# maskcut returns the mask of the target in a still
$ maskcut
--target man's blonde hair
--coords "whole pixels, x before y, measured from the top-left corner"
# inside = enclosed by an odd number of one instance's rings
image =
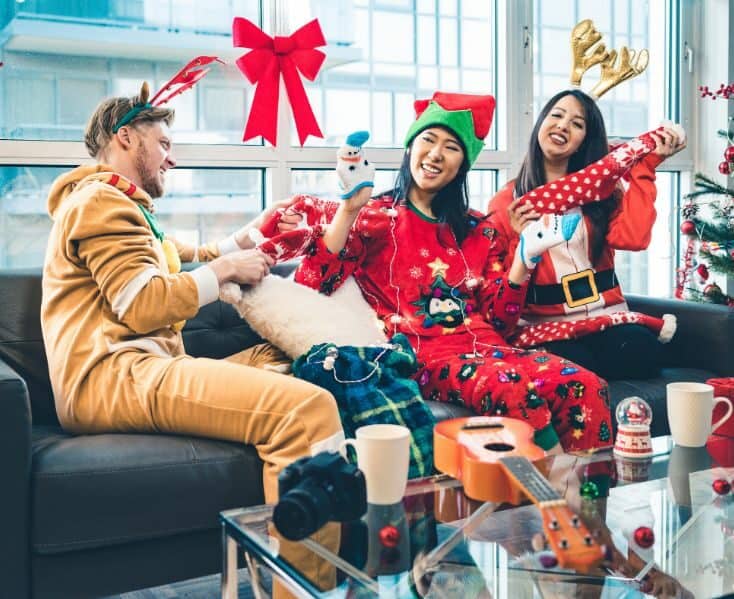
[[[121,119],[136,106],[147,104],[149,97],[149,88],[147,82],[144,82],[139,95],[131,98],[125,97],[115,97],[106,99],[100,103],[87,123],[84,139],[87,150],[92,158],[98,158],[107,146],[114,135],[114,129]],[[126,125],[133,127],[152,124],[161,121],[170,126],[174,119],[174,109],[155,106],[142,108]]]

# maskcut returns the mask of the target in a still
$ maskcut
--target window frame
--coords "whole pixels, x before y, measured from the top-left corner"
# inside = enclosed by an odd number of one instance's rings
[[[533,125],[533,88],[525,83],[533,80],[532,46],[533,42],[533,0],[496,0],[497,43],[495,57],[496,94],[499,108],[493,127],[497,133],[497,150],[481,152],[474,168],[496,171],[498,184],[502,186],[519,168],[524,155],[527,136]],[[332,169],[334,165],[334,147],[295,147],[283,142],[291,139],[292,127],[291,112],[284,92],[279,97],[278,136],[281,146],[226,144],[174,144],[174,154],[179,166],[194,168],[264,168],[265,181],[261,203],[263,207],[290,195],[293,169]],[[681,116],[690,140],[698,139],[694,114],[696,68],[688,49],[694,46],[696,26],[700,21],[700,0],[668,0],[666,29],[668,33],[666,77],[671,83],[666,101],[666,112],[673,118]],[[82,142],[13,140],[0,140],[0,165],[55,166],[74,166],[90,160]],[[262,22],[269,33],[281,35],[287,34],[292,28],[288,22],[288,0],[262,0]],[[678,189],[694,168],[694,151],[690,148],[662,164],[661,171],[677,173],[679,180]],[[370,159],[378,169],[395,169],[402,159],[404,150],[400,148],[369,148]],[[680,251],[678,242],[676,249],[676,262]],[[677,98],[672,94],[675,89],[680,90]]]

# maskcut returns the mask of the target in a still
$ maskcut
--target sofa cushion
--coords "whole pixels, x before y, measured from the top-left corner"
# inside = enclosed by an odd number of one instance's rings
[[[667,419],[666,394],[666,385],[671,382],[685,381],[698,382],[703,382],[716,375],[711,371],[693,368],[664,368],[658,377],[652,379],[636,380],[615,380],[609,382],[611,402],[613,428],[616,432],[616,420],[613,413],[616,407],[624,398],[632,396],[639,396],[650,404],[654,415],[651,425],[651,436],[659,436],[671,434]]]
[[[36,553],[51,554],[155,538],[218,527],[218,514],[221,510],[263,503],[262,486],[262,465],[254,449],[248,446],[184,436],[131,434],[107,434],[72,436],[52,427],[34,427],[33,449],[31,545]]]

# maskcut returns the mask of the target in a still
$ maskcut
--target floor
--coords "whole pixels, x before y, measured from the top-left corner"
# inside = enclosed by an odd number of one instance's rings
[[[128,593],[110,596],[104,599],[210,599],[220,597],[220,579],[219,574],[200,578]],[[241,569],[239,573],[239,582],[238,586],[240,599],[253,599],[252,589],[249,582],[249,577],[246,569]]]

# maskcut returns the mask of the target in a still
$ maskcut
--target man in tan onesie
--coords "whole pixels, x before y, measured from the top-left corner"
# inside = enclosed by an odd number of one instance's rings
[[[166,171],[175,166],[169,129],[174,111],[147,104],[147,84],[138,98],[111,98],[101,103],[87,125],[85,144],[97,164],[79,167],[55,180],[48,197],[48,210],[54,222],[48,244],[43,274],[42,328],[58,416],[64,429],[79,433],[147,431],[203,436],[254,445],[264,463],[263,483],[266,502],[277,501],[277,476],[281,469],[299,457],[336,449],[343,436],[336,403],[330,393],[315,385],[258,366],[283,360],[270,346],[257,346],[221,361],[187,356],[176,323],[195,316],[200,307],[216,300],[220,283],[258,284],[269,271],[270,259],[254,248],[247,231],[258,224],[262,216],[224,241],[197,248],[176,244],[180,258],[207,263],[191,272],[170,272],[155,221],[153,200],[163,195]]]

